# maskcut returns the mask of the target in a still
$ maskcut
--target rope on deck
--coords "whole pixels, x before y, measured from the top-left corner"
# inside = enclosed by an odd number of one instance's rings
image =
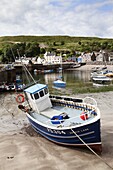
[[[87,146],[87,142],[86,144],[77,133],[72,129],[71,130],[75,135],[87,148],[95,155],[103,162],[111,169],[113,170],[113,167],[112,167],[102,158],[92,149],[91,148],[88,144]]]

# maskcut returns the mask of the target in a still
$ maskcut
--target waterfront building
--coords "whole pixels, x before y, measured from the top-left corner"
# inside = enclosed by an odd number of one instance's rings
[[[60,64],[62,60],[62,56],[60,55],[61,56],[56,56],[55,53],[51,52],[46,52],[44,55],[45,63],[52,64]]]

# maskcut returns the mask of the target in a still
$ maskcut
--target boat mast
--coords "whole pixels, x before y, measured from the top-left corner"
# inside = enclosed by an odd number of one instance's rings
[[[27,68],[23,63],[20,56],[18,49],[17,48],[17,52],[22,65],[26,74],[28,73],[31,78],[35,84],[37,84],[34,78],[33,77]],[[38,113],[39,113],[39,111],[37,107],[36,102],[35,102],[35,106]],[[35,100],[34,96],[33,95],[34,102]],[[27,99],[28,105],[29,103]],[[28,79],[29,79],[29,78],[28,77]],[[39,85],[37,85],[37,86],[38,86]]]
[[[60,69],[61,77],[60,75],[62,81],[62,74],[63,76],[62,71],[62,56],[60,52],[61,60],[61,65],[60,63],[61,71]]]
[[[22,65],[29,75],[35,84],[36,84],[36,81],[35,80],[27,68],[23,63],[20,56],[18,49],[17,48],[17,52]]]
[[[103,50],[103,59],[106,67],[106,65],[107,65],[105,56],[105,52]]]

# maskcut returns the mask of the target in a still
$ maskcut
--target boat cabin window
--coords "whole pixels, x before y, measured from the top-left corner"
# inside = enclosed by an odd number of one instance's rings
[[[39,93],[41,98],[42,97],[44,96],[44,93],[42,89]]]
[[[45,94],[48,94],[48,88],[45,88],[44,90]]]
[[[35,97],[36,100],[40,98],[38,97],[43,97],[45,93],[46,95],[48,93],[48,89],[46,87],[45,89],[40,91],[39,93],[35,93],[33,98],[33,94],[30,94],[31,98],[34,99]]]
[[[33,100],[33,97],[31,93],[30,94],[30,95]]]
[[[37,93],[35,93],[34,96],[35,99],[38,99],[39,98],[39,94]]]

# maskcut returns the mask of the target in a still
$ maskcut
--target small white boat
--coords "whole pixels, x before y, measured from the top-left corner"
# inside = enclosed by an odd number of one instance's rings
[[[96,70],[93,70],[91,73],[91,78],[97,76],[101,76],[101,75],[109,77],[113,77],[113,71],[107,69],[107,67],[103,67],[105,68],[98,70],[100,69]]]
[[[38,70],[36,69],[34,69],[34,74],[37,74]]]
[[[66,87],[66,82],[63,81],[59,79],[57,81],[56,79],[53,83],[53,84],[55,87],[64,88]]]
[[[107,83],[101,83],[95,82],[97,83],[93,83],[94,88],[95,87],[99,87],[108,86],[110,85]]]
[[[112,79],[106,76],[102,75],[98,75],[92,78],[94,82],[95,81],[106,82],[107,81],[108,82],[112,81]]]

